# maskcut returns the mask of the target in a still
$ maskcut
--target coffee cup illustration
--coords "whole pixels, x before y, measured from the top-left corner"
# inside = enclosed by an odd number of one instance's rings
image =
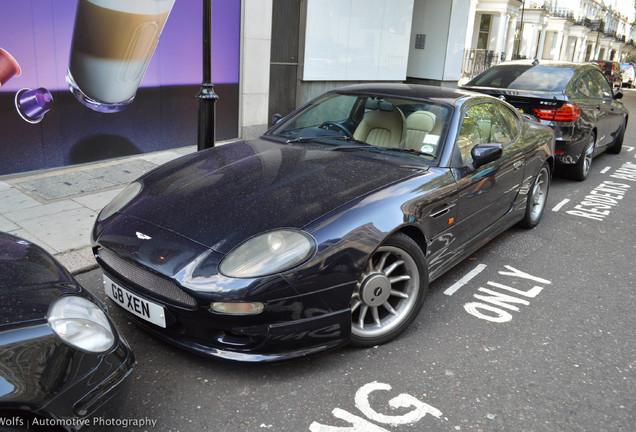
[[[21,76],[21,69],[18,63],[13,56],[4,49],[0,48],[0,87],[1,87],[14,76]]]
[[[119,112],[132,102],[154,52],[164,25],[176,0],[79,0],[75,23],[69,67],[66,78],[70,90],[81,103],[95,111],[104,112]]]

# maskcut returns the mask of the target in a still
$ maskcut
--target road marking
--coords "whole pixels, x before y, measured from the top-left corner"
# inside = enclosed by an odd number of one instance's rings
[[[606,167],[602,170],[599,172],[602,174],[604,174],[608,172],[611,168],[612,167],[608,166]]]
[[[565,199],[560,202],[554,207],[553,206],[552,211],[557,212],[566,204],[571,200],[569,199]]]
[[[624,146],[625,150],[628,152],[630,152],[634,150],[634,147],[628,146]]]
[[[451,296],[457,291],[485,269],[487,265],[483,264],[478,264],[475,268],[454,284],[450,287],[444,291],[444,294]]]

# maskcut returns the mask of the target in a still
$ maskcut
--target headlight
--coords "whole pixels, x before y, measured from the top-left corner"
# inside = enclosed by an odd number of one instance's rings
[[[58,299],[49,307],[48,322],[55,333],[63,340],[73,346],[89,352],[103,352],[109,350],[113,345],[115,340],[113,330],[103,310],[92,302],[84,298],[75,296],[66,296]]]
[[[137,182],[133,182],[125,188],[109,203],[104,207],[98,216],[99,221],[106,219],[123,208],[127,204],[136,196],[138,195],[142,188],[141,183]]]
[[[239,278],[253,278],[281,272],[301,264],[313,255],[315,248],[315,240],[309,234],[295,230],[285,229],[262,234],[248,240],[235,249],[220,263],[219,270],[223,275]]]

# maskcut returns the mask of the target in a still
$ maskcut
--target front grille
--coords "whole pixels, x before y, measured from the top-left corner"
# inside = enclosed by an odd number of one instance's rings
[[[197,304],[196,300],[191,296],[185,292],[174,282],[154,274],[130,262],[123,259],[113,252],[107,249],[100,248],[97,253],[102,262],[117,275],[126,280],[150,292],[173,302],[181,306],[185,306],[191,308],[195,308]]]

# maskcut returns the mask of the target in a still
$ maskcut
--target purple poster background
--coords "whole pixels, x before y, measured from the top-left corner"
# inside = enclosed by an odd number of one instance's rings
[[[202,2],[198,0],[177,0],[165,25],[158,44],[133,103],[121,113],[100,114],[80,105],[69,92],[65,79],[69,61],[77,0],[10,0],[3,2],[0,29],[0,47],[10,53],[20,64],[23,73],[10,79],[0,89],[0,128],[3,136],[0,140],[0,174],[60,166],[106,158],[196,144],[197,93],[202,77]],[[217,139],[236,137],[238,127],[238,91],[240,36],[240,0],[213,0],[212,69],[213,82],[220,99],[217,105]],[[38,124],[25,123],[16,111],[14,93],[23,88],[35,89],[42,87],[48,89],[54,97],[54,106]]]

